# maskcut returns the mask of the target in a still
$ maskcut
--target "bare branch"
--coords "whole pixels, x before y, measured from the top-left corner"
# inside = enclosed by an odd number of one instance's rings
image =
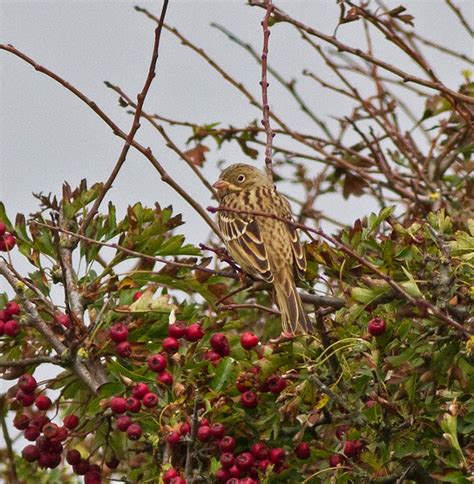
[[[164,0],[159,22],[155,30],[151,61],[149,67],[148,74],[141,92],[137,96],[137,105],[135,115],[133,119],[132,126],[125,140],[122,150],[111,174],[105,183],[101,192],[95,201],[93,206],[86,217],[83,221],[79,231],[84,234],[87,227],[97,212],[100,205],[106,194],[111,187],[126,159],[128,152],[133,141],[134,137],[140,126],[140,118],[144,102],[152,82],[156,75],[155,70],[159,52],[160,39],[169,0]]]
[[[272,0],[266,0],[266,13],[261,24],[263,29],[263,46],[261,60],[262,75],[261,80],[263,115],[262,124],[265,130],[266,135],[265,156],[265,164],[267,176],[273,181],[272,162],[272,143],[274,135],[275,135],[271,127],[269,114],[270,110],[268,100],[268,88],[269,84],[267,80],[267,69],[268,47],[270,32],[268,23],[273,9]]]

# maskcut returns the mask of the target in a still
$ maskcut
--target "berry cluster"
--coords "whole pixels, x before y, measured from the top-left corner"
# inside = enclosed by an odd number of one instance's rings
[[[14,337],[18,335],[21,329],[20,322],[16,319],[21,313],[21,309],[17,302],[13,301],[9,301],[6,305],[0,312],[0,336],[6,335],[7,336]]]
[[[286,387],[287,383],[285,379],[278,375],[271,375],[262,381],[259,368],[254,366],[249,370],[243,372],[237,377],[236,384],[236,388],[241,394],[240,400],[243,407],[249,409],[257,407],[259,402],[258,393],[271,393],[278,396]]]
[[[22,456],[26,461],[31,463],[36,462],[39,467],[53,469],[60,465],[64,451],[68,441],[75,436],[74,431],[79,425],[80,421],[78,415],[72,414],[65,416],[61,425],[56,424],[46,414],[52,405],[51,399],[43,394],[34,395],[38,388],[38,384],[35,378],[29,374],[23,374],[19,379],[17,384],[16,401],[24,407],[30,407],[34,404],[39,412],[18,413],[14,419],[13,424],[16,429],[22,431],[25,439],[34,443],[26,445],[22,450]],[[84,484],[100,484],[102,471],[99,465],[90,463],[89,460],[83,458],[77,449],[68,449],[64,459],[72,466],[74,474],[84,476]],[[119,463],[117,459],[112,459],[106,465],[111,469],[116,468]]]
[[[4,223],[0,221],[0,251],[7,252],[14,248],[16,244],[16,239],[14,235],[8,232],[7,231],[7,227]]]

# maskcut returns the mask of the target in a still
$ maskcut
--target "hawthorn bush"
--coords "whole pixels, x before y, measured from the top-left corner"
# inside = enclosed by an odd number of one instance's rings
[[[425,111],[415,117],[416,128],[429,138],[418,142],[398,123],[399,100],[376,70],[359,66],[379,90],[375,98],[365,98],[347,79],[341,66],[317,44],[316,48],[359,104],[341,121],[338,135],[316,120],[324,136],[320,139],[291,130],[272,112],[270,117],[283,135],[314,153],[299,154],[294,148],[274,147],[277,182],[284,189],[284,166],[293,169],[292,181],[299,184],[305,200],[296,200],[298,227],[306,233],[307,273],[302,285],[303,297],[316,328],[313,334],[282,338],[278,311],[272,308],[272,288],[256,280],[242,285],[242,275],[220,246],[217,235],[200,248],[188,243],[180,232],[182,217],[160,201],[151,209],[137,202],[120,218],[111,202],[103,213],[99,206],[111,183],[71,187],[65,183],[60,197],[39,195],[40,210],[27,218],[20,214],[11,220],[3,203],[0,207],[0,273],[12,289],[0,296],[0,366],[3,378],[13,384],[0,401],[4,443],[0,468],[5,482],[76,482],[97,483],[106,481],[183,483],[188,482],[266,483],[291,482],[471,482],[474,469],[474,351],[473,304],[474,220],[469,216],[473,192],[471,126],[474,87],[466,72],[466,82],[455,92],[434,79],[414,84],[437,90],[435,95],[426,95]],[[204,159],[205,139],[238,143],[246,157],[256,158],[255,148],[269,131],[253,123],[241,129],[187,123],[192,147],[187,153],[175,152],[198,167]],[[369,193],[381,208],[330,235],[318,229],[322,215],[313,207],[320,194],[336,192],[354,197]],[[340,23],[362,22],[384,32],[428,71],[424,58],[409,42],[411,17],[399,8],[377,15],[366,7],[342,1]],[[338,43],[263,2],[275,30],[281,22],[293,24],[308,42],[313,37]],[[121,94],[121,104],[149,121],[156,122],[116,86],[108,85]],[[18,272],[11,256],[21,256],[33,267],[27,275]],[[343,133],[352,127],[362,140],[356,145],[345,142]],[[301,160],[325,163],[320,172]],[[337,46],[341,51],[357,55],[347,46]],[[143,152],[152,161],[152,150]]]

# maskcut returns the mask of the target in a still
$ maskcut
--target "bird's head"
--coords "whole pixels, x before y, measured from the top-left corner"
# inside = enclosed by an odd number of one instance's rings
[[[250,190],[259,186],[265,186],[272,187],[272,183],[265,173],[250,165],[244,164],[234,164],[223,170],[217,182],[212,185],[218,192],[219,198],[222,198],[229,193]]]

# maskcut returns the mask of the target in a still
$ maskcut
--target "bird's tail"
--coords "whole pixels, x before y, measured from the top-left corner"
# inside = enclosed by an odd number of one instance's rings
[[[312,328],[312,324],[303,306],[302,302],[295,285],[293,274],[288,271],[282,271],[274,275],[274,285],[277,301],[281,314],[282,324],[282,328],[284,332],[292,334],[305,333],[311,332]]]

